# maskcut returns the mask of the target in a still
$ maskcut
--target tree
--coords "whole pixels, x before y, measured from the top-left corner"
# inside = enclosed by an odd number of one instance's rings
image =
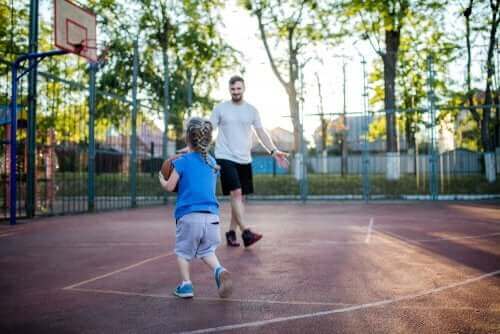
[[[220,21],[218,10],[223,5],[223,1],[213,1],[205,0],[201,1],[189,0],[169,2],[164,0],[160,1],[141,0],[141,8],[140,29],[148,41],[145,59],[145,70],[142,75],[143,80],[147,83],[149,92],[163,92],[158,96],[163,106],[167,105],[171,115],[171,121],[175,126],[179,138],[183,129],[182,125],[188,106],[187,90],[184,88],[189,85],[193,87],[193,105],[201,113],[205,113],[212,108],[214,101],[210,98],[210,94],[223,71],[237,65],[237,60],[234,54],[234,50],[225,42],[216,29],[216,22]],[[158,50],[161,54],[161,61],[164,72],[160,75],[156,69],[158,58],[155,54]]]
[[[436,104],[450,95],[446,77],[447,66],[453,59],[457,47],[444,32],[444,28],[439,24],[444,20],[431,19],[420,13],[410,13],[407,17],[407,24],[401,38],[397,61],[398,65],[396,79],[396,104],[398,112],[396,114],[397,122],[401,121],[405,124],[401,128],[397,126],[398,131],[406,140],[408,150],[415,150],[416,133],[422,130],[425,124],[423,114],[427,112],[426,108],[428,99],[427,92],[428,67],[427,56],[432,56],[434,68],[436,75],[434,79],[434,88],[437,99]],[[370,100],[372,105],[381,105],[384,100],[383,63],[375,62],[373,71],[370,76],[370,80],[376,92]],[[444,110],[443,114],[449,112]],[[375,133],[371,133],[372,138]]]
[[[397,151],[396,112],[397,108],[396,95],[396,84],[399,49],[401,45],[401,39],[404,35],[408,17],[413,13],[424,13],[429,14],[442,8],[444,4],[442,1],[420,0],[421,1],[395,0],[382,1],[374,0],[352,0],[330,5],[326,12],[330,11],[342,24],[344,28],[340,34],[344,36],[351,36],[354,29],[363,39],[367,39],[381,59],[383,63],[384,93],[383,92],[387,134],[386,139],[387,161],[386,178],[395,180],[400,178],[399,165],[399,159]]]
[[[491,123],[491,115],[492,105],[494,101],[498,101],[498,86],[494,100],[492,88],[495,70],[494,65],[494,56],[497,40],[497,30],[500,23],[500,1],[488,0],[489,8],[484,8],[486,3],[482,2],[475,6],[473,0],[469,0],[467,7],[463,10],[463,14],[465,21],[465,33],[467,57],[466,98],[467,103],[472,116],[477,123],[481,134],[481,145],[484,151],[486,174],[488,181],[494,182],[496,178],[494,149],[495,145],[494,140],[494,136],[495,130]],[[472,60],[471,47],[471,38],[474,22],[474,14],[479,13],[480,22],[477,30],[486,34],[487,47],[487,51],[485,63],[486,75],[484,79],[485,84],[484,95],[484,103],[481,113],[479,108],[474,106],[474,91],[472,84],[471,64]],[[498,104],[495,108],[498,115],[499,109]],[[489,13],[489,18],[486,14],[484,13]]]
[[[285,2],[274,0],[267,1],[259,0],[245,0],[241,2],[245,9],[257,18],[259,32],[272,70],[278,80],[284,88],[287,94],[294,135],[294,152],[300,152],[301,134],[301,127],[299,117],[298,85],[299,72],[306,62],[305,57],[306,47],[311,47],[313,43],[322,39],[322,31],[316,16],[315,7],[317,2],[308,0],[292,0]]]

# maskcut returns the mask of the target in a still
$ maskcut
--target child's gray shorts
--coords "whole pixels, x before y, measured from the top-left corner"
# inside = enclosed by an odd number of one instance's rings
[[[219,216],[211,213],[190,213],[180,218],[176,224],[176,236],[175,251],[176,255],[189,261],[195,257],[201,258],[213,254],[218,245],[221,243],[220,233]]]

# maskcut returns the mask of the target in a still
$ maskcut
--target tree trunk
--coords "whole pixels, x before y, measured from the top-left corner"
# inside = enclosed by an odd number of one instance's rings
[[[301,139],[299,113],[299,105],[297,99],[297,93],[294,87],[288,91],[289,105],[290,110],[293,128],[294,142],[294,149],[296,153],[301,152]]]
[[[500,148],[500,94],[500,88],[497,88],[497,89],[494,95],[494,101],[496,113],[495,114],[495,144],[497,148]]]
[[[485,97],[483,112],[483,116],[481,124],[481,137],[485,155],[484,156],[485,160],[486,176],[489,182],[494,182],[496,178],[494,159],[494,147],[490,130],[491,105],[493,101],[491,89],[494,73],[494,68],[493,59],[495,47],[497,26],[497,16],[499,4],[495,4],[491,0],[492,18],[492,24],[490,32],[489,45],[488,49],[486,66],[487,72],[486,80]]]
[[[384,67],[384,100],[386,112],[387,145],[386,149],[387,153],[387,164],[386,177],[390,180],[397,180],[400,178],[399,163],[399,157],[397,151],[396,115],[395,111],[396,107],[395,90],[395,86],[397,59],[398,50],[400,42],[400,31],[386,31],[385,35],[386,47],[386,52],[382,56]]]

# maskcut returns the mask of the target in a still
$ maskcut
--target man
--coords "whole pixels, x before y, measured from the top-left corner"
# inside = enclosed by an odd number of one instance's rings
[[[214,128],[219,128],[215,148],[215,155],[218,164],[221,168],[221,182],[223,194],[230,195],[231,203],[231,220],[229,230],[226,234],[227,245],[231,247],[239,247],[236,237],[236,228],[239,227],[242,232],[242,239],[245,247],[248,247],[261,239],[262,235],[251,231],[244,225],[244,213],[243,196],[253,193],[253,186],[251,162],[252,132],[252,126],[263,145],[282,167],[288,168],[287,153],[278,150],[267,133],[262,126],[260,116],[256,108],[243,99],[245,88],[244,78],[234,75],[229,82],[229,89],[232,100],[221,103],[215,107],[210,118]]]

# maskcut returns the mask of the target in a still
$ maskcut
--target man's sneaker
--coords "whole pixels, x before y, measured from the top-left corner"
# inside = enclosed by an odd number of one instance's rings
[[[193,291],[193,287],[192,283],[182,283],[178,285],[173,293],[176,296],[182,298],[192,298],[194,295]]]
[[[261,234],[255,233],[253,232],[249,229],[245,229],[242,234],[242,237],[245,248],[250,246],[261,239],[264,236]]]
[[[225,298],[229,297],[232,293],[232,282],[230,273],[224,268],[222,267],[218,267],[215,271],[215,279],[218,290],[219,295],[221,298]]]
[[[226,235],[227,245],[231,247],[238,247],[240,246],[240,242],[239,244],[236,239],[236,235],[235,231],[231,230],[227,232],[226,231]]]

